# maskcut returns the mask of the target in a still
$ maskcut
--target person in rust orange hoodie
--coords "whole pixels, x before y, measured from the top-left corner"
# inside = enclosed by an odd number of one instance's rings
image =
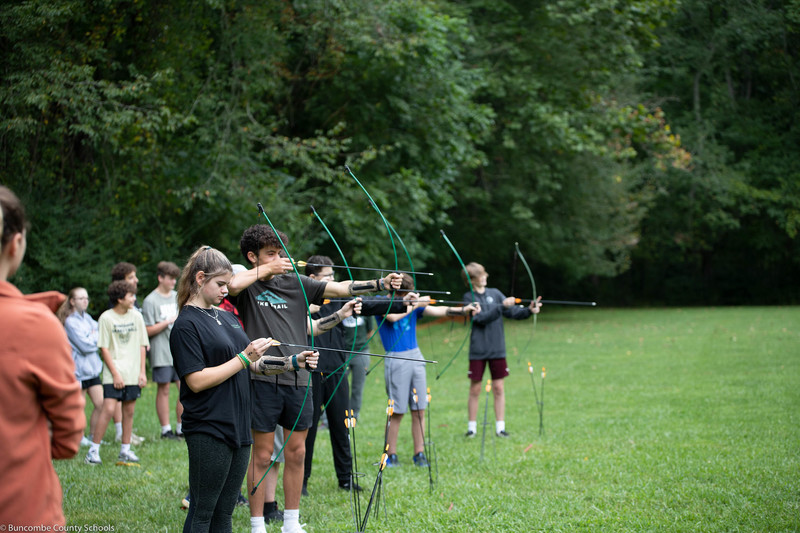
[[[0,440],[4,444],[0,457],[0,522],[4,527],[21,526],[64,527],[65,521],[62,505],[62,490],[51,459],[71,458],[77,453],[85,424],[83,394],[74,374],[74,364],[65,331],[52,311],[40,301],[28,299],[7,279],[15,274],[22,261],[26,246],[26,222],[24,208],[12,191],[0,185],[0,205],[3,222],[0,256],[0,340],[0,401]]]

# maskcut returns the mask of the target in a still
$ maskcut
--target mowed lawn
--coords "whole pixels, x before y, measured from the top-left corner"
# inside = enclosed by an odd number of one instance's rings
[[[486,438],[482,439],[486,393],[481,393],[477,437],[465,440],[467,413],[466,351],[436,380],[468,330],[461,324],[439,324],[419,329],[419,344],[426,357],[441,362],[427,368],[431,393],[431,454],[436,456],[432,490],[427,469],[412,466],[410,416],[402,421],[398,454],[403,466],[384,471],[379,501],[373,502],[365,530],[378,532],[493,531],[726,531],[800,531],[800,307],[761,307],[639,309],[559,308],[550,305],[541,313],[533,336],[533,320],[505,323],[511,375],[506,380],[508,440],[495,438],[491,398]],[[129,532],[181,531],[185,514],[179,504],[188,487],[185,443],[160,441],[154,407],[154,386],[148,386],[137,404],[134,429],[148,441],[136,448],[142,467],[115,467],[118,444],[102,447],[103,466],[83,465],[84,448],[74,460],[56,462],[64,490],[68,524],[82,530]],[[350,495],[337,489],[327,431],[318,436],[309,496],[301,501],[301,518],[309,532],[356,532]],[[356,503],[361,523],[376,479],[387,417],[382,364],[367,377],[364,405],[355,433],[360,484],[366,489]],[[249,514],[244,506],[234,512],[234,531],[249,532]],[[543,436],[531,378],[543,400]],[[379,340],[373,340],[372,350],[382,354]],[[528,373],[529,360],[536,372]]]

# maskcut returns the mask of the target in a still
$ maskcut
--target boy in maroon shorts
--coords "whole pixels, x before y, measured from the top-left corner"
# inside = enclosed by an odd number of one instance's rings
[[[487,287],[488,274],[482,265],[472,262],[466,266],[474,292],[474,298],[481,308],[482,312],[473,316],[469,355],[469,371],[470,387],[468,405],[468,430],[465,437],[474,437],[477,431],[477,412],[482,380],[485,368],[488,364],[492,381],[497,437],[509,437],[505,429],[505,411],[504,378],[509,375],[506,358],[503,318],[525,319],[540,311],[541,304],[538,299],[527,307],[517,306],[513,296],[506,297],[497,289]],[[464,302],[472,302],[473,297],[472,293],[465,293]],[[462,277],[467,278],[462,270]]]

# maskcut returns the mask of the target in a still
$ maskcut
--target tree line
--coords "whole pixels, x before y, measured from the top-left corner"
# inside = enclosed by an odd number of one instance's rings
[[[438,232],[443,228],[464,259],[484,263],[498,289],[524,297],[532,288],[513,252],[516,241],[530,262],[539,293],[619,304],[707,304],[796,303],[800,206],[798,103],[799,6],[791,1],[652,0],[648,1],[347,0],[265,1],[40,0],[4,2],[0,9],[1,181],[23,198],[33,225],[28,254],[15,282],[26,291],[86,286],[97,301],[105,291],[111,266],[122,259],[138,265],[144,287],[155,286],[155,263],[166,258],[180,264],[200,244],[213,244],[239,263],[238,240],[243,228],[262,221],[255,205],[260,201],[277,227],[290,235],[289,249],[298,259],[320,251],[338,260],[338,252],[310,210],[313,204],[353,265],[394,266],[393,246],[383,223],[344,165],[362,182],[409,252],[398,251],[400,265],[438,274],[420,288],[462,291],[458,263]]]

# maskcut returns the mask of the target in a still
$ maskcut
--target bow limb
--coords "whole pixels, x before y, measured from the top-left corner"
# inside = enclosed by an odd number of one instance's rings
[[[283,250],[292,263],[294,272],[296,276],[302,292],[306,306],[311,334],[311,349],[314,350],[313,320],[311,316],[310,306],[307,294],[304,287],[296,264],[279,234],[266,213],[261,203],[257,203],[258,208],[277,238]],[[282,453],[283,449],[293,433],[301,415],[308,397],[308,393],[311,388],[311,373],[309,370],[308,382],[306,388],[306,392],[298,416],[293,424],[289,435],[285,437],[284,445],[278,453],[276,457]],[[275,462],[274,459],[259,481],[252,487],[251,496],[254,495],[260,485]]]
[[[537,298],[537,293],[535,281],[528,263],[519,248],[518,242],[515,242],[515,252],[519,257],[529,277],[532,287],[532,302],[536,302]],[[526,352],[536,332],[537,314],[533,313],[533,328],[523,351]]]
[[[476,302],[475,292],[468,272],[459,254],[446,235],[444,231],[440,229],[441,234],[455,256],[462,268],[470,288],[472,303]],[[459,354],[465,345],[471,334],[474,317],[470,314],[470,321],[467,333],[458,349],[450,360],[438,374],[436,378],[438,380],[452,363]]]
[[[330,238],[339,253],[351,281],[354,281],[354,277],[344,254],[335,238],[317,211],[311,206],[312,212]],[[356,319],[353,335],[353,343],[351,347],[351,354],[342,365],[328,374],[333,375],[341,369],[347,367],[355,355],[355,347],[357,340],[358,323]],[[343,372],[330,396],[330,400],[322,406],[322,410],[324,411],[334,396],[347,372]]]
[[[410,254],[398,232],[396,230],[391,223],[387,222],[391,230],[397,238],[400,244],[403,249],[409,263],[415,290],[417,286],[416,275]],[[368,375],[378,366],[383,362],[383,359],[379,359],[374,365],[367,370],[366,374]],[[405,332],[402,333],[404,334],[400,336],[390,348],[385,350],[389,353],[399,342],[404,336]]]
[[[395,243],[392,230],[390,225],[367,190],[350,170],[349,166],[345,165],[346,170],[368,198],[373,208],[380,217],[384,224],[389,235],[392,245],[394,257],[394,268],[399,269],[397,250]],[[358,351],[364,350],[386,320],[387,315],[385,315],[374,331]],[[390,306],[394,303],[395,295],[395,291],[391,291]]]

